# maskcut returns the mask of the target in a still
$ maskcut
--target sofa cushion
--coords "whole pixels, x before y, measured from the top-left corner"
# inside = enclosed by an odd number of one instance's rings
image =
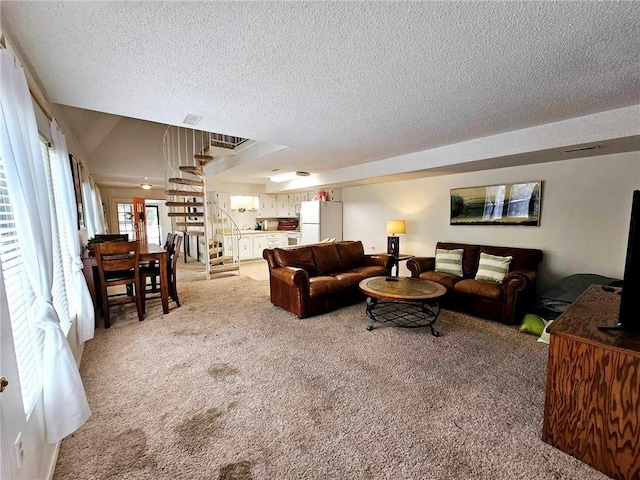
[[[517,270],[537,270],[537,266],[542,259],[542,251],[535,249],[516,248],[506,247],[480,246],[480,252],[498,256],[509,256],[513,257],[510,267],[510,271]]]
[[[464,249],[462,264],[464,278],[474,278],[478,264],[478,258],[480,249],[480,245],[444,242],[438,242],[435,249],[444,249],[448,250],[459,249]]]
[[[344,242],[336,243],[342,264],[342,268],[346,271],[363,265],[364,257],[364,248],[361,241],[346,241]]]
[[[377,265],[373,265],[371,266],[365,266],[359,267],[349,270],[349,272],[353,272],[361,274],[365,278],[376,276],[387,276],[389,273],[385,266]]]
[[[460,249],[447,250],[445,249],[436,249],[435,262],[435,271],[438,272],[451,274],[459,277],[463,277],[462,261],[464,250]]]
[[[338,249],[335,243],[327,243],[325,244],[320,244],[311,246],[316,267],[319,275],[323,275],[341,271],[342,270],[342,266]]]
[[[502,281],[509,271],[509,266],[514,257],[508,256],[500,256],[492,255],[482,252],[481,251],[478,269],[475,278],[477,280],[483,280],[501,283]]]
[[[341,280],[332,276],[316,276],[309,279],[309,297],[315,297],[330,294],[344,290],[343,284]]]
[[[465,279],[456,283],[453,289],[456,293],[482,298],[494,300],[501,300],[502,292],[501,284],[494,282],[469,279]]]
[[[302,268],[308,272],[310,276],[316,275],[317,271],[311,247],[307,246],[289,249],[274,248],[274,257],[277,263],[281,266],[286,266]]]
[[[331,276],[337,279],[341,282],[343,288],[348,288],[357,287],[360,282],[365,279],[365,276],[361,273],[356,272],[352,270],[353,271],[346,272],[336,273]]]
[[[428,280],[436,282],[444,286],[449,291],[453,291],[454,285],[458,282],[462,280],[462,278],[457,276],[445,273],[440,272],[428,271],[420,274],[419,278]]]

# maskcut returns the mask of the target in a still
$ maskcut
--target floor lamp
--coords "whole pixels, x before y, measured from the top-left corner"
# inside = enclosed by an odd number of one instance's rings
[[[406,234],[406,224],[404,220],[388,220],[387,223],[386,228],[388,236],[388,246],[387,253],[388,253],[397,257],[399,254],[399,237],[395,235],[402,235]]]

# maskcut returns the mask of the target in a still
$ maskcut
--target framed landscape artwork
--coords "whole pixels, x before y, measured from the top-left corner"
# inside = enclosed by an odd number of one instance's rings
[[[541,180],[536,182],[520,183],[451,189],[450,225],[506,225],[539,226],[540,222],[541,192]]]

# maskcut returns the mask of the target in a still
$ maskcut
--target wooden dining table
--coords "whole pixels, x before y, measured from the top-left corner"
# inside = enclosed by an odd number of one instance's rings
[[[166,249],[156,244],[140,243],[140,262],[143,263],[154,261],[158,262],[160,274],[160,289],[163,312],[165,314],[169,312],[169,300],[168,277],[167,265],[168,253]],[[87,249],[82,256],[84,276],[92,298],[97,322],[98,316],[100,293],[100,280],[96,258]]]

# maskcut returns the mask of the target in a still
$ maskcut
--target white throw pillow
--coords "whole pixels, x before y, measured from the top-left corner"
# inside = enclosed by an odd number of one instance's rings
[[[435,264],[435,271],[437,272],[446,273],[461,277],[463,276],[462,263],[463,254],[464,250],[462,249],[447,250],[443,249],[436,249]]]
[[[550,321],[543,320],[545,323],[545,327],[541,335],[538,339],[537,341],[548,345],[550,342],[550,335],[547,330],[550,325],[552,324],[553,320],[548,320]]]
[[[501,257],[484,253],[480,253],[479,267],[475,277],[476,280],[483,280],[501,283],[503,279],[509,271],[509,266],[513,258],[512,256]]]

